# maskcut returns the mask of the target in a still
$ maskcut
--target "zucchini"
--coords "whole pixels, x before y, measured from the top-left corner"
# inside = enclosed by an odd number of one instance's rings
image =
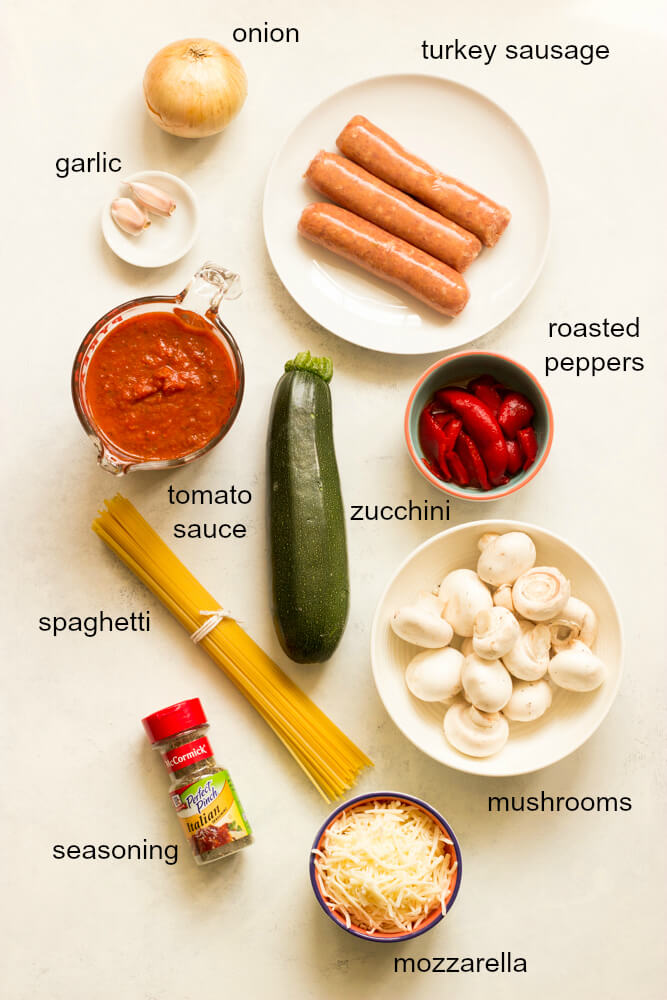
[[[309,351],[288,362],[274,392],[268,432],[268,500],[274,623],[281,646],[290,658],[299,663],[322,662],[332,655],[343,634],[349,609],[349,581],[344,511],[333,439],[331,394],[329,384],[334,368],[329,358],[312,358]]]

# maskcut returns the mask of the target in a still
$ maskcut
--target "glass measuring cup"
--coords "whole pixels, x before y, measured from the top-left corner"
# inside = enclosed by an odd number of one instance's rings
[[[100,466],[116,476],[137,470],[159,470],[185,465],[210,451],[226,434],[234,422],[241,404],[244,388],[244,368],[241,354],[233,335],[217,314],[222,299],[236,299],[241,293],[240,276],[225,268],[208,261],[196,273],[182,292],[174,296],[146,296],[123,303],[106,313],[87,333],[77,352],[72,372],[71,387],[74,404],[79,420],[96,447]],[[219,430],[199,448],[181,457],[156,459],[126,452],[110,438],[96,420],[86,393],[86,382],[91,361],[98,348],[120,323],[144,313],[170,313],[196,327],[205,322],[207,332],[211,333],[225,350],[235,376],[235,396],[231,410]]]

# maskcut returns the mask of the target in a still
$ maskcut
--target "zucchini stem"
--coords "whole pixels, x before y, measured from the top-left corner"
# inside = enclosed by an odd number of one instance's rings
[[[326,357],[312,357],[310,351],[299,352],[294,359],[289,361],[285,365],[285,372],[295,371],[296,370],[308,372],[316,375],[322,378],[327,384],[331,380],[333,373],[333,365],[331,360]]]

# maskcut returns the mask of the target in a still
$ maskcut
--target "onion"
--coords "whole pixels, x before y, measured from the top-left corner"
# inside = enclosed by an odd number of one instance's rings
[[[247,79],[240,61],[228,50],[216,42],[201,38],[190,38],[175,42],[161,49],[153,58],[145,71],[143,86],[147,109],[154,122],[167,133],[186,138],[197,138],[209,136],[221,132],[239,112],[247,95]]]

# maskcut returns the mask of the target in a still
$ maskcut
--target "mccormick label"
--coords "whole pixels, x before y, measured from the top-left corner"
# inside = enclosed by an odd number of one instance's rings
[[[175,789],[171,797],[182,826],[195,854],[203,854],[249,836],[251,830],[227,770],[222,770],[211,775],[207,775],[188,785]]]
[[[164,761],[168,769],[173,772],[193,764],[200,760],[214,756],[207,737],[202,737],[189,743],[182,745],[175,749],[171,750],[164,754]]]

